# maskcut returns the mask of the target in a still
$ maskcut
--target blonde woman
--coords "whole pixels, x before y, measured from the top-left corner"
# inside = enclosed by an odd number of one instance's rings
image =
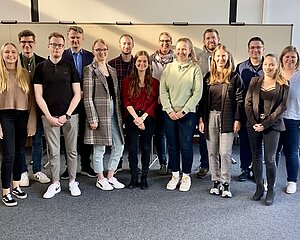
[[[27,135],[31,136],[35,134],[36,116],[33,102],[33,94],[29,74],[26,70],[22,68],[16,46],[12,43],[6,43],[1,47],[0,54],[0,122],[2,129],[1,138],[4,138],[1,142],[3,151],[3,155],[1,169],[2,191],[2,202],[7,206],[17,206],[17,201],[11,197],[13,195],[20,199],[24,199],[27,198],[27,194],[20,189],[20,182],[22,170],[22,162],[25,155],[25,146]],[[11,175],[12,177],[12,192],[11,189]]]
[[[253,197],[253,200],[258,201],[263,197],[264,192],[263,179],[262,174],[263,176],[262,142],[264,145],[264,159],[266,166],[266,173],[268,186],[267,193],[265,200],[265,204],[268,206],[273,204],[275,194],[274,187],[276,176],[276,169],[275,156],[280,134],[280,132],[285,130],[282,114],[286,109],[286,105],[289,89],[286,79],[281,76],[279,66],[279,60],[275,54],[270,53],[265,56],[263,64],[263,71],[264,75],[261,77],[256,77],[252,78],[246,97],[245,103],[245,107],[247,118],[247,123],[248,131],[252,154],[253,171],[256,183],[256,191]]]

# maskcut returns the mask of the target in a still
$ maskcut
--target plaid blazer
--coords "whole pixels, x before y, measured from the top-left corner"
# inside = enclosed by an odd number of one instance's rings
[[[105,77],[100,71],[98,67],[98,63],[94,60],[92,63],[84,68],[83,79],[83,98],[87,119],[84,136],[84,144],[95,144],[105,146],[112,146],[112,141],[111,121],[110,102],[111,98],[110,97],[108,85]],[[120,96],[118,88],[118,83],[117,74],[115,69],[108,65],[107,66],[108,70],[113,80],[114,84],[114,88],[116,99],[114,109],[117,120],[121,138],[123,144],[124,144],[124,140],[121,110],[121,103]],[[93,123],[94,122],[98,122],[98,125],[97,129],[93,130],[89,127],[89,123]]]

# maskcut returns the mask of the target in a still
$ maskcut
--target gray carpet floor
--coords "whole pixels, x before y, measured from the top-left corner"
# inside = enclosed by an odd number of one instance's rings
[[[171,176],[158,176],[159,164],[155,164],[150,170],[149,179],[149,190],[143,191],[139,189],[131,189],[116,190],[105,192],[95,187],[96,180],[78,174],[78,179],[83,194],[79,197],[72,197],[68,191],[68,181],[62,181],[62,192],[51,199],[43,199],[42,196],[48,185],[31,181],[30,187],[24,189],[28,194],[28,198],[24,200],[18,200],[18,207],[9,208],[0,203],[0,239],[112,239],[235,239],[265,239],[280,240],[300,239],[300,191],[290,196],[284,192],[286,184],[286,174],[284,157],[280,163],[276,187],[276,194],[275,203],[270,207],[265,206],[263,200],[257,202],[250,200],[255,190],[255,185],[252,181],[238,182],[237,177],[240,172],[239,166],[238,146],[234,146],[234,158],[238,161],[237,165],[232,165],[232,180],[231,187],[234,198],[228,199],[223,199],[219,196],[210,195],[209,190],[212,184],[209,176],[204,179],[195,178],[199,162],[199,151],[195,145],[192,179],[192,186],[189,192],[168,191],[164,188]],[[117,174],[118,180],[127,184],[129,180],[129,169],[125,170]],[[49,168],[44,171],[49,174]],[[62,171],[64,166],[62,159]]]

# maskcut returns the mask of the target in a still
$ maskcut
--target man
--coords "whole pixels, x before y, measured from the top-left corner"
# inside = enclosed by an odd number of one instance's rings
[[[48,42],[49,58],[43,62],[37,65],[33,78],[35,94],[37,103],[44,115],[42,117],[45,136],[49,148],[50,156],[49,160],[51,165],[52,183],[43,196],[45,198],[51,198],[61,191],[60,182],[60,142],[61,128],[64,136],[69,175],[69,189],[72,196],[80,196],[81,192],[76,181],[77,159],[78,115],[76,108],[81,98],[80,80],[78,79],[78,75],[73,65],[68,62],[62,60],[62,55],[64,51],[65,40],[62,34],[55,32],[48,37],[49,43]]]
[[[237,71],[240,75],[243,81],[245,86],[244,93],[244,98],[246,94],[252,77],[259,76],[263,76],[263,64],[264,44],[263,40],[259,37],[252,37],[248,42],[248,50],[249,58],[242,62],[237,65]],[[240,155],[241,169],[241,173],[238,177],[238,181],[245,181],[251,177],[250,175],[251,171],[250,168],[252,161],[252,156],[248,134],[246,126],[247,119],[244,110],[241,115],[241,128],[239,132],[240,144]]]
[[[42,62],[46,59],[34,53],[35,41],[35,34],[30,30],[24,30],[18,33],[18,38],[21,49],[20,58],[22,67],[27,69],[30,75],[31,79],[32,79],[36,65],[41,62]],[[43,135],[43,128],[40,111],[37,111],[37,119],[36,134],[32,138],[32,161],[33,165],[32,167],[33,173],[33,177],[32,179],[41,183],[49,183],[51,180],[41,171],[42,167],[43,147],[42,137]],[[28,168],[26,163],[25,156],[24,159],[20,185],[24,187],[29,186]]]
[[[121,51],[121,54],[117,57],[113,59],[112,59],[107,63],[111,66],[116,69],[119,82],[120,92],[122,85],[122,81],[126,76],[130,75],[130,73],[133,67],[134,63],[134,59],[131,53],[134,46],[134,42],[133,37],[128,34],[123,34],[119,39],[119,47]],[[117,168],[117,171],[121,171],[123,162],[122,157],[119,162],[119,164]]]
[[[76,68],[82,91],[83,73],[83,68],[88,65],[92,63],[94,57],[93,53],[82,48],[82,44],[84,39],[84,32],[82,28],[78,26],[70,26],[68,30],[67,36],[70,48],[65,50],[62,57],[63,60],[71,63]],[[79,120],[78,148],[79,150],[81,165],[81,174],[90,177],[96,177],[97,175],[94,171],[91,166],[91,156],[93,148],[93,145],[88,144],[84,144],[84,133],[86,118],[86,114],[85,109],[83,104],[83,100],[81,100],[78,106]],[[69,177],[67,168],[60,178],[64,179],[68,179]]]

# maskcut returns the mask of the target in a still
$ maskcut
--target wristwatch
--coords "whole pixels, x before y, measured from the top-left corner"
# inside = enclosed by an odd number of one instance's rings
[[[71,115],[67,114],[65,114],[67,120],[71,119]]]
[[[182,111],[182,114],[185,115],[187,113],[184,111]]]

